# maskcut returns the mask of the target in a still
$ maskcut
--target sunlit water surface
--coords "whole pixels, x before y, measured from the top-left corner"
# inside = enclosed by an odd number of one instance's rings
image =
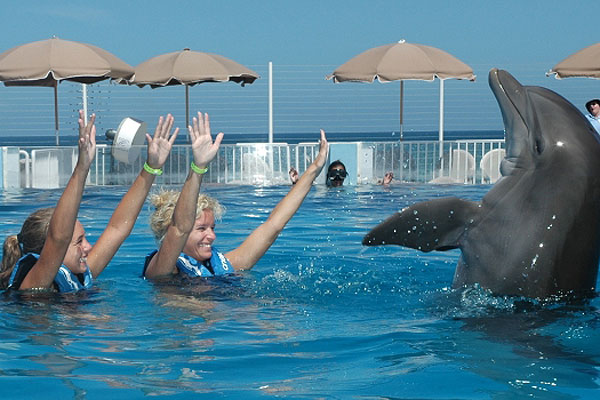
[[[541,303],[522,299],[493,297],[476,288],[460,292],[449,289],[459,251],[427,254],[395,246],[374,248],[361,247],[362,236],[385,217],[414,202],[451,195],[478,201],[490,187],[486,186],[430,186],[392,185],[389,189],[378,186],[348,187],[335,190],[316,186],[276,242],[252,271],[221,279],[211,279],[174,285],[153,283],[140,278],[144,255],[155,246],[148,225],[149,208],[144,209],[132,234],[90,292],[71,295],[3,296],[0,300],[0,382],[4,398],[131,399],[159,395],[175,398],[224,398],[491,399],[537,398],[550,399],[596,398],[600,384],[600,322],[597,297],[585,301]],[[290,187],[214,186],[204,188],[228,208],[217,228],[219,248],[226,251],[237,246],[268,214]],[[2,237],[17,233],[23,220],[34,208],[54,205],[61,192],[27,190],[1,193]],[[92,243],[96,240],[125,189],[121,188],[88,188],[79,214]]]

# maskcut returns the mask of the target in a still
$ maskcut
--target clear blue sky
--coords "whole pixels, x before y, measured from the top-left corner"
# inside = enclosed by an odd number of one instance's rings
[[[507,69],[525,84],[544,85],[558,91],[580,107],[589,96],[600,97],[600,86],[589,79],[577,87],[567,90],[568,79],[561,82],[545,77],[544,72],[569,55],[600,40],[596,32],[600,19],[596,10],[583,1],[529,0],[476,1],[422,0],[317,1],[313,0],[219,0],[72,1],[58,0],[5,0],[2,5],[3,22],[0,26],[0,52],[21,44],[53,37],[90,43],[106,49],[133,66],[157,55],[186,48],[220,54],[248,66],[265,66],[271,60],[275,65],[336,66],[367,49],[401,40],[433,46],[447,51],[473,67],[478,78],[476,83],[449,83],[446,92],[447,101],[446,126],[451,129],[483,126],[489,129],[501,129],[500,115],[487,86],[486,74],[492,66]],[[291,120],[290,125],[304,131],[322,127],[334,129],[333,119],[348,120],[340,111],[351,108],[344,104],[315,116],[278,108],[276,131],[290,130],[282,121]],[[423,106],[408,97],[424,86],[411,83],[405,104],[407,118],[418,116],[435,127],[435,95],[431,95],[432,105]],[[52,108],[51,95],[41,92],[38,98],[45,103],[39,107],[45,114],[33,131],[40,132],[42,126],[51,133]],[[1,90],[7,114],[11,114],[16,93],[31,93],[22,88]],[[106,120],[104,125],[113,126],[128,112],[150,122],[155,115],[147,116],[136,110],[118,112],[113,108],[114,120]],[[194,89],[192,109],[205,108],[201,98],[208,90],[209,85]],[[232,99],[255,93],[266,81],[262,79],[247,89],[236,91]],[[261,115],[260,121],[247,129],[253,131],[265,131],[266,117]],[[161,112],[181,109],[183,105],[174,103],[167,107],[159,106]],[[381,129],[397,129],[395,118],[392,125],[383,120]],[[368,127],[377,116],[370,114],[363,118]],[[223,128],[234,133],[242,129],[222,123]],[[253,111],[238,118],[247,122],[255,116]],[[303,99],[315,108],[325,108],[311,99]],[[460,90],[467,91],[474,101],[469,104]],[[387,85],[394,92],[390,98],[397,99],[396,85]],[[63,103],[60,113],[74,112]],[[175,98],[182,99],[181,90],[174,88]],[[392,116],[397,112],[397,105],[389,104]],[[61,124],[73,119],[69,115],[61,117]],[[333,84],[328,84],[327,95],[333,95]],[[469,127],[465,123],[465,114],[471,116]],[[318,71],[318,81],[328,72]],[[356,108],[366,102],[358,98]],[[12,114],[18,122],[25,118]],[[418,120],[414,129],[421,129]],[[223,122],[231,117],[223,116]]]
[[[2,5],[3,22],[0,26],[0,51],[24,43],[56,36],[65,39],[87,42],[107,49],[134,66],[152,56],[189,47],[195,50],[219,53],[245,64],[263,64],[270,60],[282,64],[340,64],[350,57],[371,47],[390,43],[403,38],[410,42],[432,45],[448,51],[469,64],[524,64],[541,61],[557,62],[575,51],[598,41],[597,28],[599,21],[597,9],[588,7],[589,2],[577,1],[570,2],[549,0],[458,1],[436,0],[382,1],[378,0],[358,1],[273,0],[169,1],[160,0],[122,1],[6,0]]]

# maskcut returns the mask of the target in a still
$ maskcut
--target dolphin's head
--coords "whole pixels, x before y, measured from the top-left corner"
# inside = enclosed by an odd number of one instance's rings
[[[496,69],[492,69],[489,74],[489,83],[501,110],[505,127],[506,143],[506,156],[501,167],[502,175],[506,176],[512,174],[517,169],[531,169],[545,161],[552,162],[553,153],[557,151],[573,153],[569,157],[578,157],[587,146],[597,146],[600,142],[592,127],[584,116],[568,101],[553,91],[540,87],[521,85],[512,75],[505,71]]]

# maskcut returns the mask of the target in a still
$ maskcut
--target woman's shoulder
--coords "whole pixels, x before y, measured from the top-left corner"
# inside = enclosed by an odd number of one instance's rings
[[[16,289],[18,290],[27,275],[33,267],[39,258],[39,255],[34,253],[28,253],[19,259],[15,265],[13,272],[9,280],[8,289]]]

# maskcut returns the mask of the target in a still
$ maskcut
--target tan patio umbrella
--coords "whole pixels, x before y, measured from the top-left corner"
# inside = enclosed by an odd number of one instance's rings
[[[0,80],[7,86],[50,86],[54,88],[55,119],[56,145],[59,144],[58,98],[57,93],[57,86],[60,81],[65,80],[88,84],[108,79],[129,78],[133,75],[133,68],[112,54],[98,47],[89,44],[55,38],[33,42],[12,48],[0,54]]]
[[[417,44],[411,44],[402,40],[398,42],[370,49],[354,57],[336,69],[327,79],[332,79],[336,83],[347,81],[372,82],[376,79],[383,83],[392,81],[400,80],[400,132],[402,136],[403,124],[403,95],[404,89],[403,80],[422,80],[433,81],[436,77],[440,79],[440,122],[439,141],[443,142],[443,80],[449,78],[475,80],[475,76],[472,69],[466,64],[444,51],[433,47]]]
[[[189,87],[203,82],[221,82],[232,81],[243,85],[252,83],[260,77],[257,73],[234,61],[225,57],[215,54],[192,51],[188,47],[180,51],[165,54],[154,57],[136,66],[134,77],[127,82],[142,87],[148,84],[153,88],[175,85],[184,85],[186,100],[186,126],[189,126]]]
[[[547,74],[548,76],[554,74],[557,79],[568,77],[583,77],[600,78],[600,43],[597,43],[581,50],[564,59],[553,67]]]

